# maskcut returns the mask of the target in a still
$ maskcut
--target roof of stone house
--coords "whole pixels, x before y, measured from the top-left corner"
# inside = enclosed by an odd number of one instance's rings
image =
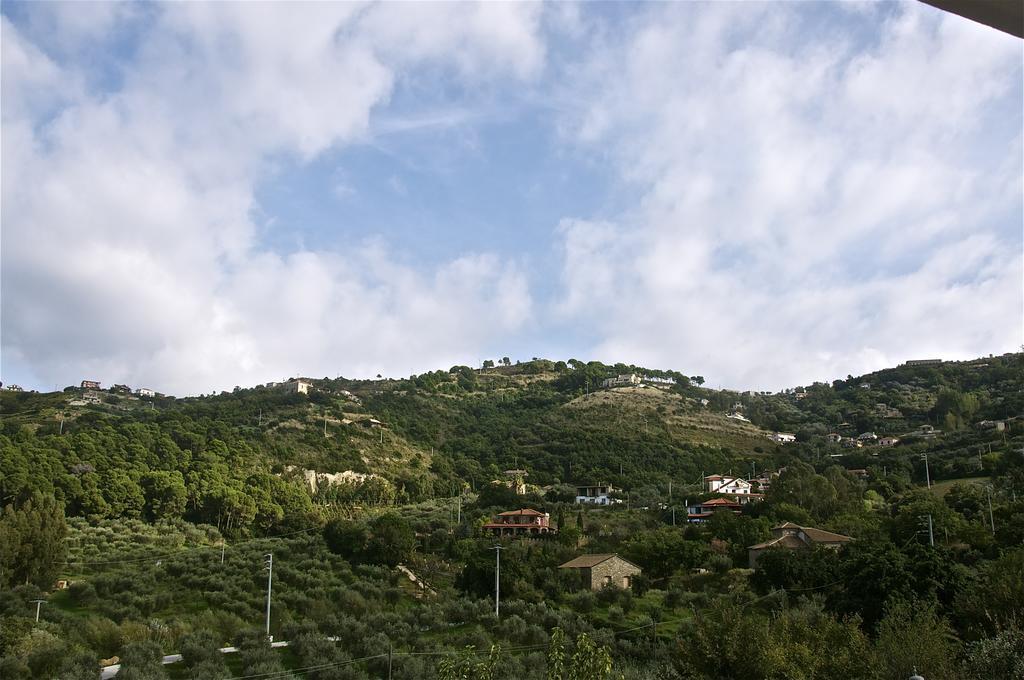
[[[794,548],[807,547],[817,543],[845,543],[853,540],[851,537],[811,527],[804,527],[791,522],[786,522],[773,528],[773,531],[780,529],[798,529],[810,540],[805,540],[797,535],[786,535],[749,547],[749,549],[761,549],[771,547],[781,547]]]
[[[616,554],[594,554],[582,555],[559,566],[559,568],[590,568],[598,565],[612,558],[617,558],[639,569],[640,567],[631,562],[620,557]]]
[[[756,550],[777,547],[796,549],[810,547],[801,539],[794,535],[785,535],[780,537],[774,538],[768,541],[748,547],[751,550]]]
[[[523,509],[515,510],[499,513],[499,516],[543,516],[546,514],[536,510],[525,508]]]

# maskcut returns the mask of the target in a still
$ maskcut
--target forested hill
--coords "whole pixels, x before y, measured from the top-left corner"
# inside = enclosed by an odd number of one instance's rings
[[[978,428],[982,420],[1008,420],[1024,412],[1024,355],[1015,354],[972,361],[901,367],[772,394],[707,390],[702,377],[632,366],[542,360],[477,369],[461,366],[400,380],[313,379],[309,394],[289,393],[284,386],[263,386],[196,398],[145,397],[75,388],[49,394],[3,391],[0,397],[0,499],[26,499],[36,491],[54,495],[69,515],[91,517],[183,517],[229,530],[240,527],[259,532],[301,523],[319,504],[339,500],[385,505],[447,496],[490,482],[507,469],[526,469],[528,483],[570,493],[565,484],[607,482],[646,498],[671,481],[680,489],[698,493],[701,474],[781,465],[795,457],[813,463],[830,458],[837,448],[825,439],[830,432],[852,437],[867,431],[902,438],[887,460],[910,477],[920,474],[918,458],[897,453],[932,451],[938,477],[985,472],[983,456],[974,470],[961,453],[992,435]],[[633,372],[644,380],[639,386],[601,388],[604,379]],[[313,473],[349,473],[312,493],[308,480]],[[781,447],[766,436],[776,431],[794,432],[798,442]],[[848,453],[851,467],[878,463],[861,449]],[[941,438],[918,440],[913,436],[926,423],[944,432]],[[1004,436],[1019,431],[1019,421],[1011,420]]]

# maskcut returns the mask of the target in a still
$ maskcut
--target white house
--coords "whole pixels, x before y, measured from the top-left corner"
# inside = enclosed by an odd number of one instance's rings
[[[633,386],[641,384],[641,378],[633,372],[629,374],[620,374],[613,378],[607,378],[602,383],[602,387],[609,388],[609,387],[628,386]]]
[[[792,433],[779,432],[775,432],[768,436],[771,440],[780,443],[791,443],[796,441],[796,435]]]
[[[762,499],[764,494],[754,492],[752,483],[744,479],[726,475],[710,475],[705,477],[705,492],[726,495],[738,503],[743,504]]]
[[[611,504],[622,503],[621,499],[612,498],[611,496],[616,490],[611,485],[605,484],[598,484],[596,485],[577,485],[575,503],[580,504],[611,505]]]
[[[726,416],[727,418],[741,421],[749,423],[749,419],[744,416],[743,414],[739,413],[731,413]]]
[[[135,392],[137,396],[144,397],[156,397],[156,391],[149,388],[142,387],[144,388],[138,388]]]

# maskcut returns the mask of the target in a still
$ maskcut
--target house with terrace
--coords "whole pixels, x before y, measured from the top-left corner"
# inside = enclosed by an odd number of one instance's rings
[[[491,522],[485,523],[482,528],[486,532],[496,536],[534,536],[555,533],[555,529],[550,526],[550,514],[527,508],[503,512],[493,517]]]

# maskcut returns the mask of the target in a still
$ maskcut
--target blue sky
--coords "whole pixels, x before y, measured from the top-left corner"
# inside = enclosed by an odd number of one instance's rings
[[[713,385],[770,390],[869,371],[917,357],[962,358],[1018,350],[1022,342],[1022,47],[1015,38],[917,3],[204,4],[16,3],[3,4],[2,381],[45,390],[90,378],[190,395],[299,375],[398,376],[503,356],[620,361],[705,375]]]

